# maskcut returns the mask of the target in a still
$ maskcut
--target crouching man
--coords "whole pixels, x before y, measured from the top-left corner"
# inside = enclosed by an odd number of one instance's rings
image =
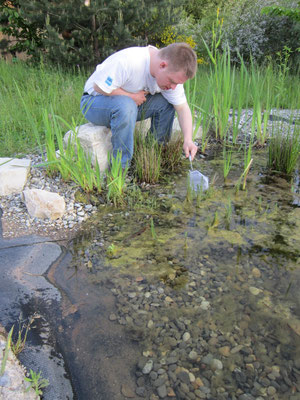
[[[162,49],[158,49],[152,46],[142,47],[132,47],[116,52],[96,67],[95,71],[89,78],[85,84],[84,91],[81,101],[81,109],[87,120],[94,124],[109,127],[112,133],[113,156],[115,157],[120,150],[122,154],[122,168],[130,164],[133,154],[135,124],[142,119],[151,118],[151,131],[159,143],[166,143],[170,138],[174,117],[176,111],[184,139],[183,148],[186,158],[191,154],[192,160],[198,150],[192,139],[192,115],[186,99],[183,85],[186,80],[194,77],[197,69],[197,56],[190,46],[185,43],[173,43]]]

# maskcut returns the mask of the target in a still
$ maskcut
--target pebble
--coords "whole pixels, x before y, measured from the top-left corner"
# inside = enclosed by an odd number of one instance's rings
[[[190,333],[188,332],[186,332],[184,333],[182,338],[184,342],[187,342],[191,337]]]
[[[157,392],[160,398],[164,398],[166,397],[168,393],[167,390],[166,385],[161,385],[163,386],[160,386],[157,388]]]
[[[254,295],[255,296],[259,295],[262,291],[262,290],[255,287],[249,287],[249,289],[250,293]]]
[[[153,367],[153,360],[149,359],[151,360],[148,360],[142,370],[143,374],[149,374],[151,371]]]
[[[223,365],[221,361],[217,359],[213,359],[210,364],[210,365],[213,371],[214,370],[221,370],[223,369]]]

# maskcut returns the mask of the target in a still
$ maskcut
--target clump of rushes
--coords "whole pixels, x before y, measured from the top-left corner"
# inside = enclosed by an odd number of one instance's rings
[[[284,127],[278,127],[275,133],[270,140],[269,147],[268,167],[273,170],[289,175],[291,175],[295,169],[297,165],[299,157],[300,149],[300,129],[295,127],[293,132],[290,127],[288,132],[284,132]]]
[[[183,142],[182,138],[178,138],[175,140],[173,140],[169,142],[161,147],[161,165],[164,170],[171,172],[177,171],[182,165],[183,164],[182,153],[182,148]]]
[[[107,172],[107,199],[112,202],[116,206],[121,206],[125,205],[124,193],[126,185],[126,176],[128,171],[128,167],[123,168],[121,163],[122,153],[118,151],[116,158],[109,154],[109,160],[110,168]]]
[[[149,133],[145,136],[138,132],[135,135],[135,142],[134,149],[133,162],[134,174],[139,182],[144,182],[154,184],[158,182],[160,178],[161,174],[162,154],[161,156],[162,151],[161,147],[158,143],[153,134]]]

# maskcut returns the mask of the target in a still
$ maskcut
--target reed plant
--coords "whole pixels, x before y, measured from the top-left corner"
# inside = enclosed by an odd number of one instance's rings
[[[271,89],[272,81],[268,74],[263,74],[263,70],[260,70],[252,61],[251,66],[251,82],[250,87],[252,96],[253,104],[253,110],[252,127],[256,129],[256,135],[257,141],[259,146],[264,146],[268,137],[267,125],[269,118],[271,110],[271,99],[272,93]]]
[[[236,86],[238,87],[238,91],[233,102],[232,107],[232,143],[237,145],[237,140],[241,127],[241,121],[242,113],[243,109],[246,109],[246,114],[245,119],[247,119],[248,109],[248,96],[250,83],[249,74],[245,65],[241,57],[240,58],[241,64],[238,73],[238,77],[236,80]]]
[[[272,136],[270,140],[268,152],[268,167],[272,170],[286,174],[291,175],[294,171],[297,165],[299,159],[300,149],[300,128],[296,125],[293,130],[291,124],[287,125],[282,123],[281,126],[277,126],[275,132],[273,130]]]
[[[232,161],[233,163],[232,156],[232,147],[230,144],[226,143],[224,143],[223,146],[223,174],[225,182],[232,167]]]
[[[128,170],[128,167],[122,168],[121,158],[122,160],[122,154],[119,150],[115,158],[112,154],[109,154],[109,164],[110,166],[107,172],[107,199],[112,202],[116,206],[124,206],[126,203],[125,198],[126,178]]]
[[[212,117],[211,110],[212,104],[212,100],[211,91],[202,91],[198,82],[198,78],[199,74],[195,76],[192,80],[187,80],[185,84],[185,89],[186,93],[187,101],[191,110],[192,117],[193,131],[192,136],[193,140],[200,139],[196,136],[200,128],[201,130],[201,150],[204,154],[208,141],[207,138],[207,134],[209,130]]]
[[[230,54],[229,49],[225,49],[223,53],[217,52],[212,66],[213,70],[210,80],[213,96],[213,110],[216,138],[223,140],[227,134],[229,126],[229,118],[233,101],[235,78],[235,67],[231,65]]]
[[[144,182],[152,184],[158,183],[161,176],[162,164],[162,146],[158,143],[153,134],[149,132],[145,137],[141,132],[136,132],[135,137],[134,151],[133,160],[133,164],[134,174],[139,182]]]
[[[216,20],[213,24],[212,29],[212,38],[210,46],[203,40],[206,49],[211,62],[211,73],[209,77],[210,87],[212,91],[213,101],[213,113],[216,138],[223,140],[226,136],[229,125],[228,126],[228,121],[233,100],[235,79],[235,67],[231,65],[230,51],[228,47],[220,51],[220,45],[223,34],[222,30],[223,20],[219,18],[219,10],[218,8]]]

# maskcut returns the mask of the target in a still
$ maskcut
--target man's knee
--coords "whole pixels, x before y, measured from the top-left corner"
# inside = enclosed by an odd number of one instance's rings
[[[116,106],[113,113],[114,118],[115,117],[120,118],[128,120],[128,121],[133,119],[136,120],[138,108],[134,100],[127,96],[119,96],[117,108]]]

